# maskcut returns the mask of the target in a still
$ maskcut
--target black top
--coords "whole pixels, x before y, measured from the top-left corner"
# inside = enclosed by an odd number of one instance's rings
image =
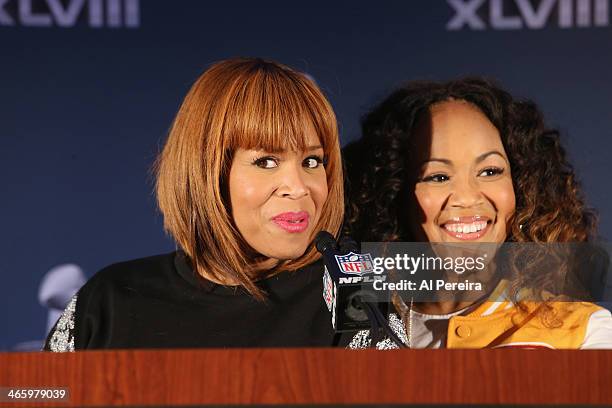
[[[345,346],[352,337],[335,335],[331,323],[331,316],[322,298],[323,263],[319,261],[296,272],[284,272],[257,283],[268,295],[266,301],[257,301],[241,287],[229,287],[216,284],[202,278],[192,269],[186,256],[181,251],[168,254],[144,258],[112,265],[95,274],[79,291],[73,313],[69,311],[70,305],[51,332],[45,344],[45,349],[57,351],[58,344],[74,342],[74,349],[117,348],[230,347],[290,347]]]

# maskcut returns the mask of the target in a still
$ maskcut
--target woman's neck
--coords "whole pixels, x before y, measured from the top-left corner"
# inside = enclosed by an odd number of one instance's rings
[[[446,315],[468,307],[474,304],[476,302],[472,301],[457,302],[453,301],[446,301],[442,302],[421,302],[413,304],[413,310],[420,313],[424,314],[435,315]]]
[[[268,258],[259,258],[261,259],[254,260],[250,267],[252,268],[253,272],[256,276],[255,281],[268,278],[279,272],[279,271],[274,269],[279,265],[279,260]],[[204,271],[197,271],[204,278],[216,284],[224,286],[239,286],[241,283],[230,276],[214,276]]]

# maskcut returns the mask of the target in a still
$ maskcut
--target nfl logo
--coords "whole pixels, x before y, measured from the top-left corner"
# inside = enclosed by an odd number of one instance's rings
[[[329,311],[332,311],[332,308],[334,300],[334,284],[329,274],[327,267],[325,267],[325,272],[323,276],[323,297],[327,306]]]
[[[356,254],[351,252],[346,255],[336,255],[335,257],[339,266],[341,272],[345,274],[354,274],[359,275],[373,272],[373,263],[372,258],[370,254]]]

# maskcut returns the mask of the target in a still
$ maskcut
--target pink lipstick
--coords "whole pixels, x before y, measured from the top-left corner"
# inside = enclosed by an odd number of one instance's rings
[[[306,230],[309,224],[309,214],[305,211],[301,211],[297,212],[286,212],[278,214],[272,218],[272,221],[281,228],[287,232],[292,233],[298,233],[302,232]]]

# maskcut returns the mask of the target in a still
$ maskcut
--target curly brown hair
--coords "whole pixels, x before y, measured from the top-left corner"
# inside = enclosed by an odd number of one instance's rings
[[[413,221],[406,219],[411,198],[408,181],[411,177],[410,150],[412,138],[419,120],[435,104],[450,100],[464,100],[482,111],[498,130],[510,163],[513,185],[516,198],[516,208],[508,226],[507,242],[561,243],[585,242],[595,237],[597,220],[595,212],[586,206],[581,189],[561,143],[559,131],[546,127],[541,112],[532,101],[516,99],[489,80],[478,78],[465,78],[446,82],[413,81],[399,88],[363,117],[362,124],[362,138],[344,148],[344,154],[347,178],[345,189],[348,198],[344,233],[364,242],[415,241],[410,226]],[[511,266],[513,276],[510,283],[510,294],[522,310],[527,311],[517,295],[522,288],[535,288],[535,299],[541,299],[544,293],[559,293],[559,287],[568,287],[568,279],[583,281],[584,277],[574,277],[567,266],[544,273],[535,261],[530,268],[523,261],[530,251],[525,253],[515,252],[516,260]],[[552,313],[542,313],[541,317],[551,327],[560,323]]]
[[[517,100],[489,80],[478,78],[465,78],[446,82],[412,81],[396,90],[362,119],[362,138],[344,148],[347,174],[347,221],[344,231],[360,241],[414,241],[408,223],[403,219],[409,196],[406,192],[410,142],[417,121],[434,104],[453,99],[469,102],[483,112],[498,130],[512,170],[512,178],[516,199],[516,211],[509,225],[507,241],[520,242],[585,242],[596,233],[596,213],[587,207],[574,171],[561,144],[559,131],[547,128],[543,121],[543,115],[532,101]]]

